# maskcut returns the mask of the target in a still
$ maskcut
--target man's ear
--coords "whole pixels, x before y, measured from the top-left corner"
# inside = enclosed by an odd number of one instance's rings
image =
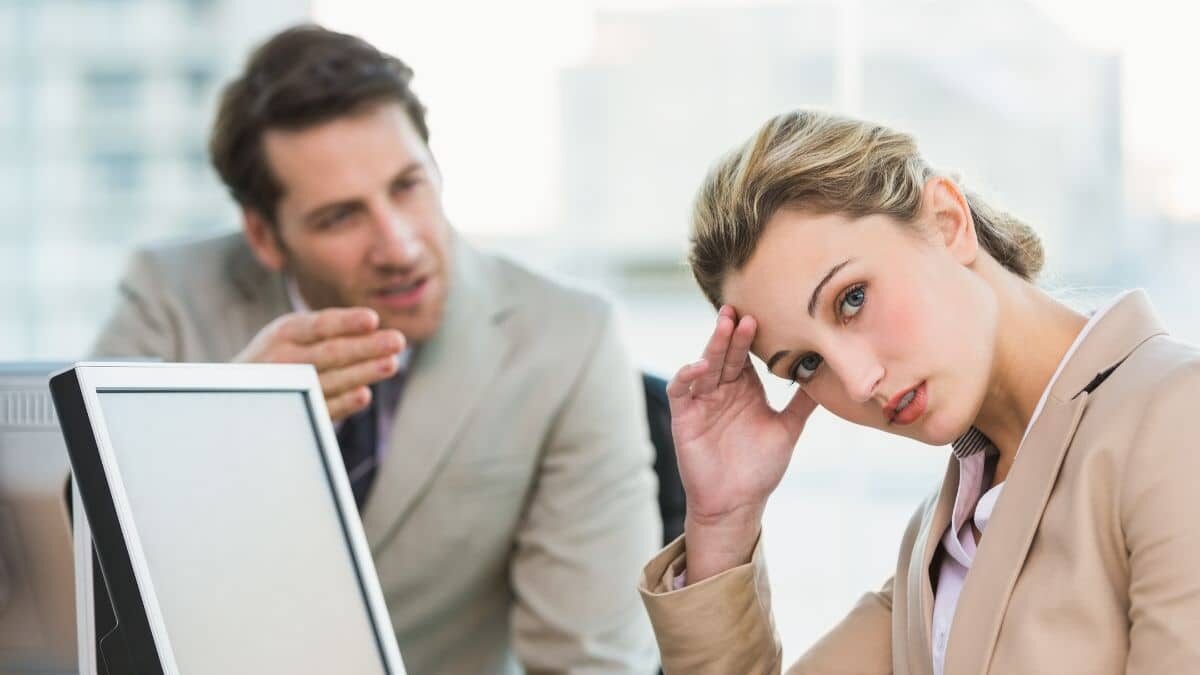
[[[979,251],[979,247],[975,225],[966,197],[956,183],[949,178],[940,176],[927,180],[922,192],[922,210],[925,221],[932,230],[930,234],[943,244],[955,259],[963,265],[971,265],[975,260]]]
[[[256,259],[265,267],[273,271],[281,271],[286,263],[286,256],[276,228],[270,221],[257,210],[249,207],[242,207],[242,220],[244,235]]]

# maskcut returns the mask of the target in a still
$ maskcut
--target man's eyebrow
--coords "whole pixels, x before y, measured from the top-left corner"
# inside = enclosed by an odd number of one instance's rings
[[[308,213],[304,218],[304,222],[311,223],[318,220],[326,213],[341,208],[349,208],[361,206],[362,200],[357,198],[353,198],[329,203],[319,206]]]
[[[358,198],[352,198],[328,203],[317,207],[310,211],[303,219],[307,222],[311,222],[318,219],[326,212],[340,208],[351,207],[356,207],[362,205],[362,200]],[[408,178],[413,174],[423,170],[424,166],[418,161],[414,160],[404,166],[390,179],[389,184]]]
[[[414,160],[400,169],[395,175],[392,180],[392,182],[408,177],[412,174],[421,170],[425,167],[420,162]]]
[[[828,281],[840,270],[854,259],[847,259],[831,268],[821,281],[818,283],[811,296],[807,308],[809,316],[815,318],[815,311],[819,295],[821,291]]]

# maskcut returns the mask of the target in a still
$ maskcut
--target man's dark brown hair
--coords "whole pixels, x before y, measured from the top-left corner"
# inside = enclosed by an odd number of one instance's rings
[[[311,25],[300,25],[277,34],[252,52],[242,75],[224,88],[210,139],[211,162],[237,202],[244,207],[254,209],[273,224],[283,188],[272,173],[263,150],[263,136],[268,129],[298,130],[316,125],[376,103],[393,102],[401,104],[426,143],[429,135],[425,120],[425,109],[409,86],[414,72],[402,61],[380,51],[360,38]]]

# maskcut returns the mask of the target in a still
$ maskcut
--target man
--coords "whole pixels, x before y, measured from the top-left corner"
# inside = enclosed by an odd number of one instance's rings
[[[561,286],[469,246],[449,226],[441,204],[441,174],[429,151],[423,107],[409,88],[410,69],[357,38],[310,26],[285,30],[253,53],[244,72],[223,94],[211,141],[212,162],[241,208],[243,232],[210,240],[150,248],[135,255],[120,288],[122,299],[93,349],[100,356],[155,356],[171,361],[310,362],[316,367],[333,419],[405,663],[412,674],[540,673],[650,672],[657,666],[653,639],[634,589],[640,565],[658,547],[660,527],[643,399],[637,374],[619,340],[611,308],[593,296]]]

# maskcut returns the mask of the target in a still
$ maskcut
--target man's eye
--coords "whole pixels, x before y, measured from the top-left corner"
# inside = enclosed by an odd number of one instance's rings
[[[799,358],[794,365],[790,376],[793,381],[800,382],[806,381],[814,375],[816,370],[823,361],[822,357],[814,353],[809,353]]]
[[[335,226],[344,221],[354,212],[350,209],[339,209],[330,213],[319,221],[319,225],[323,230]]]

